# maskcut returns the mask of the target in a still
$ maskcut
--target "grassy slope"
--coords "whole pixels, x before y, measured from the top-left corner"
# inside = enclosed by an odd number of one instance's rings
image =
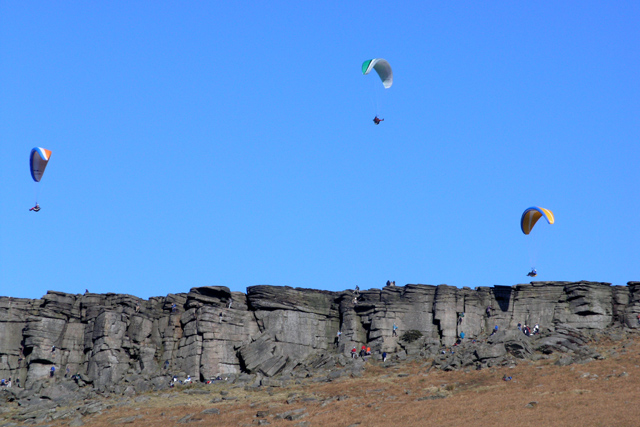
[[[399,364],[385,367],[373,362],[362,378],[342,378],[330,383],[310,383],[250,392],[232,386],[218,385],[212,386],[196,385],[189,388],[211,390],[209,395],[187,395],[182,387],[166,392],[148,394],[149,400],[117,408],[83,419],[86,425],[101,427],[120,425],[125,417],[142,416],[129,425],[138,425],[163,427],[183,424],[178,422],[182,417],[192,414],[190,425],[223,426],[257,425],[257,411],[268,411],[266,418],[271,426],[292,426],[303,420],[311,426],[347,426],[359,423],[364,426],[496,426],[640,426],[640,337],[619,342],[601,342],[596,346],[607,359],[565,367],[554,366],[554,359],[523,363],[514,367],[465,372],[442,372],[428,369],[429,362]],[[308,415],[299,421],[277,420],[273,415],[304,407]],[[230,396],[238,396],[238,401],[210,403],[211,399],[220,396],[220,390],[227,390]],[[219,408],[220,415],[203,415],[200,411],[214,407]],[[68,419],[47,424],[53,426],[69,425]],[[286,403],[292,393],[297,393],[298,400],[290,404]],[[431,400],[417,400],[427,396],[447,396]],[[323,401],[336,396],[349,396],[342,400]],[[501,381],[504,374],[514,377],[511,382]],[[532,408],[525,407],[531,402],[538,402]],[[305,397],[318,399],[302,401]],[[122,398],[115,397],[114,404]]]

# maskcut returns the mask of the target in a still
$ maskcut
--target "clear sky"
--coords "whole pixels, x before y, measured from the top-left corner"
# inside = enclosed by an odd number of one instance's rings
[[[0,0],[0,295],[38,298],[50,290],[67,292],[126,293],[145,298],[187,291],[195,286],[224,285],[238,292],[258,283],[331,290],[380,288],[388,281],[475,287],[527,283],[526,273],[535,265],[539,280],[602,281],[620,285],[640,280],[640,145],[640,3],[636,1],[483,2],[479,3],[408,1],[251,2],[83,1],[33,2]],[[361,63],[370,58],[387,58],[394,70],[394,85],[385,91],[376,75],[362,76]],[[539,222],[529,237],[518,226],[523,210],[538,205],[554,211],[556,223]],[[28,156],[36,145],[53,151],[42,181],[36,185],[29,175]],[[30,212],[37,191],[41,212]],[[371,121],[378,112],[386,120],[377,126]]]

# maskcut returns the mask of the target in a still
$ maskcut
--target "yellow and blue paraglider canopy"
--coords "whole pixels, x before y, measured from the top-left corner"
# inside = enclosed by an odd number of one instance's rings
[[[546,219],[549,224],[554,224],[554,216],[553,212],[547,209],[539,207],[530,207],[523,212],[521,219],[521,227],[522,231],[525,235],[529,234],[538,220],[542,217]]]
[[[31,150],[29,163],[30,167],[31,176],[35,182],[40,182],[51,155],[51,151],[40,147],[36,147]]]

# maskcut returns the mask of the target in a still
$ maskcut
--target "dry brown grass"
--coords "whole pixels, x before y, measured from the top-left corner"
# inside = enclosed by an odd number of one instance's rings
[[[565,367],[554,366],[553,361],[525,362],[513,368],[501,368],[467,372],[428,371],[426,363],[414,363],[388,368],[373,363],[362,378],[345,378],[329,383],[296,385],[287,388],[246,392],[241,388],[234,389],[226,387],[230,396],[238,396],[238,401],[210,403],[211,399],[219,395],[220,386],[213,387],[211,395],[187,395],[180,389],[170,390],[171,399],[163,393],[149,394],[149,401],[109,410],[102,414],[83,419],[86,425],[100,427],[119,425],[121,418],[142,415],[133,425],[154,427],[183,426],[177,421],[186,415],[195,414],[189,425],[212,426],[248,426],[257,424],[256,411],[269,411],[267,418],[271,426],[293,426],[300,421],[274,420],[274,414],[305,407],[308,414],[303,420],[314,426],[347,426],[359,423],[363,426],[634,426],[640,425],[640,340],[623,343],[609,343],[598,346],[603,354],[616,354],[599,361]],[[297,393],[300,398],[315,397],[317,401],[285,403],[291,393]],[[219,407],[220,415],[202,415],[202,410]],[[345,395],[349,398],[322,405],[324,399]],[[422,397],[438,395],[447,397],[431,400],[417,400]],[[67,420],[47,424],[53,426],[69,425]],[[511,382],[501,381],[504,374],[514,377]],[[537,402],[531,409],[526,406],[531,402]],[[397,374],[410,374],[402,378]]]

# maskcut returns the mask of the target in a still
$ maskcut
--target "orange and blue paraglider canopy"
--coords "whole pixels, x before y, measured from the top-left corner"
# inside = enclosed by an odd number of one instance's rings
[[[30,157],[30,170],[32,178],[36,182],[40,182],[51,155],[51,151],[40,147],[36,147],[31,150]]]

